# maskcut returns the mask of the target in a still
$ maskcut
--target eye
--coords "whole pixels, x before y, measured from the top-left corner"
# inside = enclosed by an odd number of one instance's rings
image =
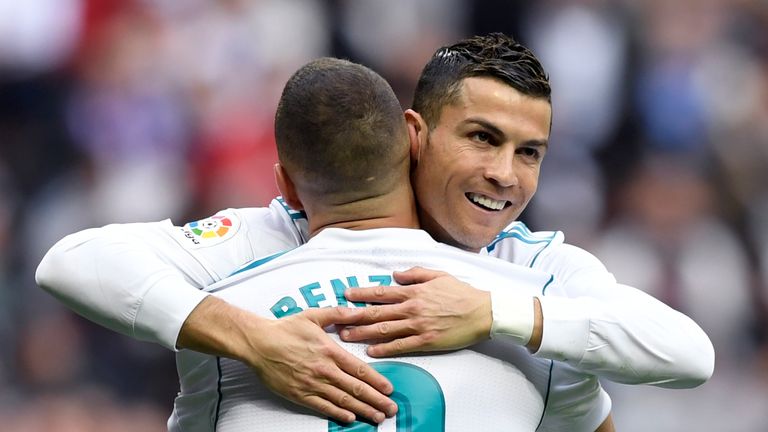
[[[489,133],[482,131],[471,132],[470,136],[473,140],[484,143],[491,143],[492,139],[491,133],[490,135]]]
[[[524,147],[519,149],[518,150],[518,154],[520,154],[526,157],[531,158],[535,160],[539,160],[541,158],[541,154],[539,150],[535,148],[531,147]]]

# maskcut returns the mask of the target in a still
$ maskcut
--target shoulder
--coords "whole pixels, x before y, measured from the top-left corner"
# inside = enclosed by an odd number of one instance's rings
[[[238,208],[231,208],[218,211],[214,215],[186,223],[182,226],[177,228],[182,241],[188,248],[199,249],[216,246],[234,239],[247,239],[257,250],[261,241],[267,244],[284,244],[292,247],[305,242],[307,222],[303,212],[298,212],[291,209],[278,197],[272,201],[268,207]]]
[[[487,248],[488,254],[503,260],[526,266],[552,274],[561,284],[576,279],[586,278],[596,281],[615,281],[602,262],[591,253],[579,247],[566,243],[564,233],[557,231],[546,231],[532,232],[520,221],[507,226]]]
[[[248,265],[253,261],[272,254],[294,248],[306,240],[306,218],[286,207],[276,198],[268,207],[228,209],[222,210],[211,216],[186,223],[182,226],[175,226],[168,221],[166,229],[187,254],[191,256],[207,270],[214,280],[219,280]]]
[[[522,222],[514,222],[501,231],[496,237],[485,249],[489,255],[517,264],[531,267],[535,266],[537,262],[545,251],[551,251],[563,244],[564,238],[563,234],[558,231],[545,231],[533,232]]]

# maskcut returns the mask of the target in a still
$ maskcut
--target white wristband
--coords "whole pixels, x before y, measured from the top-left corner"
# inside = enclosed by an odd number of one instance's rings
[[[491,338],[501,335],[512,338],[515,343],[524,346],[529,342],[533,332],[534,324],[534,301],[532,296],[523,295],[511,291],[491,290],[492,323],[491,332]]]

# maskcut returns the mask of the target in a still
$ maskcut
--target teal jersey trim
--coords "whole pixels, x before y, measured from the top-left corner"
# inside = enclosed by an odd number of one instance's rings
[[[544,406],[544,410],[542,411],[542,415],[538,424],[536,428],[538,430],[542,423],[547,410],[548,400],[550,395],[552,376],[552,372],[554,365],[554,361],[550,359],[549,376],[547,386],[547,390],[545,395]]]
[[[238,270],[227,276],[230,277],[251,269],[255,268],[271,261],[283,255],[288,252],[294,249],[288,249],[290,250],[283,251],[260,259],[252,262]]]
[[[551,391],[552,373],[554,365],[554,361],[550,359],[549,375],[547,385],[547,389],[545,394],[544,403],[544,408],[539,422],[536,428],[538,430],[542,423],[547,410],[549,396]],[[545,295],[546,290],[554,280],[554,276],[552,274],[549,280],[543,287],[541,293]],[[531,267],[533,264],[531,262]]]
[[[546,295],[545,292],[549,285],[553,282],[554,278],[553,274],[552,276],[551,274],[550,278],[547,283],[543,286],[542,291],[542,295]]]
[[[531,261],[530,265],[528,266],[532,267],[534,267],[533,266],[540,255],[551,243],[552,238],[551,240],[539,250]],[[551,237],[554,238],[554,237],[555,236]]]
[[[303,211],[298,211],[291,208],[287,205],[282,197],[279,196],[275,198],[289,215],[293,220],[302,219],[307,219],[307,214]]]
[[[500,241],[509,238],[513,238],[528,244],[548,243],[547,245],[552,242],[556,235],[556,232],[545,238],[539,237],[530,231],[525,224],[520,223],[507,230],[501,232],[497,236],[486,248],[488,252],[492,252]]]

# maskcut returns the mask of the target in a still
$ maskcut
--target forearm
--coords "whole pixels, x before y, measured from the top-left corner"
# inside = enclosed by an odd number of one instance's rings
[[[215,296],[208,296],[195,307],[184,322],[179,333],[177,344],[178,349],[187,349],[213,355],[235,359],[251,364],[254,351],[248,344],[249,335],[263,334],[259,326],[266,320],[234,306]]]
[[[628,384],[647,384],[671,388],[688,388],[697,386],[709,379],[714,368],[714,351],[708,337],[699,326],[686,316],[670,308],[661,302],[633,288],[617,284],[613,287],[616,291],[610,299],[580,298],[566,298],[554,296],[541,296],[544,321],[542,343],[535,355],[542,357],[566,362],[580,369],[617,382]]]
[[[65,238],[51,248],[37,268],[36,280],[39,285],[74,311],[98,324],[134,338],[159,343],[173,350],[182,324],[192,310],[207,294],[194,287],[176,267],[166,263],[149,249],[127,235],[116,235],[112,230],[101,228],[77,233]]]

